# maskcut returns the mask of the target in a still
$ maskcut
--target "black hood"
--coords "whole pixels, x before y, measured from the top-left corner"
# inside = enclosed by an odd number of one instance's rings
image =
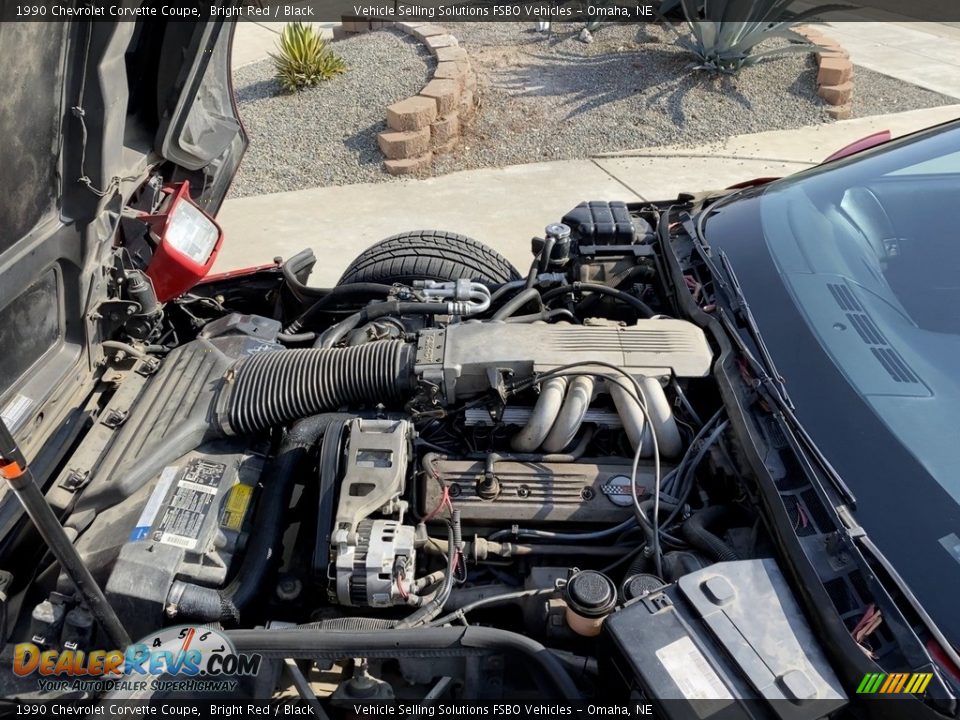
[[[82,21],[0,22],[0,48],[6,65],[0,81],[4,110],[0,115],[0,184],[0,344],[0,414],[36,463],[55,462],[54,437],[79,422],[103,361],[100,345],[110,332],[103,318],[113,293],[107,276],[118,247],[117,231],[123,209],[149,176],[168,182],[189,180],[194,201],[214,214],[228,189],[247,142],[235,112],[230,81],[231,24],[218,21],[170,22],[160,17],[126,22]]]

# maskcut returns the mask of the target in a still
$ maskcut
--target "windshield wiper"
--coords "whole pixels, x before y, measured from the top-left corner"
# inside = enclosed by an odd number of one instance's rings
[[[773,383],[788,408],[795,409],[786,388],[786,382],[779,372],[760,332],[751,309],[729,259],[725,252],[720,251],[719,256],[722,267],[722,274],[709,252],[702,226],[707,213],[701,213],[695,226],[688,213],[681,216],[681,224],[694,241],[701,259],[708,267],[714,279],[714,285],[725,297],[728,306],[750,337],[759,353],[762,364],[756,360],[742,342],[738,344],[747,357],[753,361],[754,369],[758,374],[761,381],[768,380]]]
[[[718,308],[717,316],[757,379],[757,388],[765,390],[764,394],[775,406],[796,437],[799,446],[796,451],[803,452],[806,458],[813,460],[820,471],[827,478],[846,504],[851,507],[856,507],[856,496],[812,440],[794,413],[795,408],[786,391],[784,379],[780,375],[764,343],[728,258],[721,251],[720,256],[725,265],[724,272],[730,283],[725,282],[711,256],[706,252],[707,246],[687,214],[681,221],[685,229],[694,240],[701,256],[713,275],[716,288],[723,292],[734,313],[739,313],[741,321],[745,323],[752,340],[763,355],[765,366],[758,361],[742,338],[734,321],[722,308]]]
[[[787,392],[785,380],[779,372],[760,332],[750,307],[743,293],[739,282],[728,257],[725,252],[721,250],[719,256],[724,269],[730,280],[730,284],[739,308],[735,311],[754,342],[771,379],[776,385],[785,402],[790,409],[794,409],[795,407]]]

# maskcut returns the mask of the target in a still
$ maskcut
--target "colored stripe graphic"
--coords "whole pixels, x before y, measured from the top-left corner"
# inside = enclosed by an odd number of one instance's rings
[[[899,679],[899,674],[889,674],[886,679],[880,688],[878,693],[884,694],[888,692],[892,686],[895,686]]]
[[[920,674],[916,674],[918,675],[913,675],[905,688],[905,693],[912,693],[915,685],[919,685]]]
[[[890,692],[896,693],[900,693],[911,675],[908,673],[901,673],[899,682],[896,685]]]
[[[932,673],[868,673],[862,679],[856,690],[856,694],[923,694],[932,679]]]

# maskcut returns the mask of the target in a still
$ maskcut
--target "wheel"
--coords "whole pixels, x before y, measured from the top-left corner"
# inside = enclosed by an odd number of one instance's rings
[[[405,232],[388,238],[372,246],[359,255],[347,268],[340,279],[338,285],[361,282],[394,283],[408,284],[414,280],[425,279],[444,281],[467,279],[491,285],[501,284],[522,277],[509,261],[488,246],[463,235],[435,230]]]

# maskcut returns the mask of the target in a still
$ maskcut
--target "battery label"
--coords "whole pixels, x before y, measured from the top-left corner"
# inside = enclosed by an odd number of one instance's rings
[[[232,487],[225,501],[220,525],[228,530],[238,531],[241,529],[246,512],[249,505],[253,490],[251,486],[238,483]]]
[[[153,539],[158,542],[191,550],[196,549],[205,520],[209,513],[226,469],[226,465],[202,459],[195,459],[189,463],[183,475],[178,482],[173,495],[159,523],[153,533]]]
[[[683,637],[655,651],[656,655],[684,698],[691,701],[722,700],[733,700],[731,694],[721,679],[689,637]],[[692,701],[691,707],[702,719],[717,709],[716,705],[712,706]]]

